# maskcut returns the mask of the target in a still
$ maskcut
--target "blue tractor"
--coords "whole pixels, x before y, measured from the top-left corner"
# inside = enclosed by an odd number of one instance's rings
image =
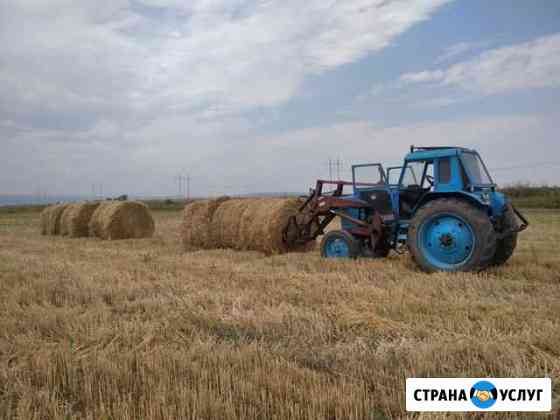
[[[368,256],[373,257],[385,257],[393,250],[400,253],[408,249],[415,262],[425,271],[480,271],[492,266],[504,264],[512,255],[516,246],[518,232],[527,228],[528,222],[503,194],[498,192],[483,161],[475,150],[459,147],[411,147],[402,167],[391,167],[386,170],[378,163],[352,166],[352,181],[330,181],[320,180],[302,205],[299,213],[291,218],[284,231],[284,240],[289,243],[304,243],[323,235],[320,254],[327,258]],[[341,218],[341,229],[325,233],[324,229],[336,217]],[[352,193],[345,193],[344,187],[352,188]],[[331,191],[322,191],[328,185],[332,186]]]

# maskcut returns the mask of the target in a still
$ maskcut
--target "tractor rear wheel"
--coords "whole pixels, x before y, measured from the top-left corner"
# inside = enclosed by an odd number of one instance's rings
[[[512,233],[502,238],[498,239],[496,250],[493,260],[491,264],[496,266],[505,264],[512,255],[517,245],[517,232],[512,232]],[[517,228],[518,227],[517,222],[512,206],[509,202],[505,211],[503,224],[502,227],[504,231]]]
[[[353,237],[350,233],[340,230],[334,230],[336,231],[331,231],[325,234],[321,242],[320,248],[321,250],[321,256],[327,258],[355,258],[360,255],[361,247],[359,241]]]
[[[428,272],[443,271],[479,271],[488,267],[492,262],[496,249],[496,234],[489,218],[484,212],[475,206],[463,200],[451,198],[432,200],[426,204],[417,211],[412,220],[409,228],[408,245],[412,257],[422,269]]]

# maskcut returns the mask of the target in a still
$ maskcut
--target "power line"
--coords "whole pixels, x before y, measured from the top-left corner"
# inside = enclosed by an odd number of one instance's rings
[[[560,166],[560,162],[542,162],[540,163],[536,163],[523,165],[519,165],[507,167],[496,168],[492,168],[489,170],[494,171],[510,170],[519,169],[530,169],[537,168],[540,166]]]
[[[186,174],[188,175],[178,174],[178,175],[174,177],[174,179],[177,183],[178,190],[178,194],[180,198],[184,198],[189,199],[190,197],[190,191],[191,177],[189,173]]]
[[[337,158],[336,161],[337,179],[340,180],[341,178],[341,172],[342,162],[340,158]]]
[[[329,158],[328,160],[328,164],[329,180],[332,182],[335,176],[339,181],[341,178],[341,173],[343,168],[343,164],[341,159],[338,157],[335,159]]]
[[[175,177],[175,181],[177,182],[178,194],[179,198],[183,196],[183,179],[184,177],[180,174]]]

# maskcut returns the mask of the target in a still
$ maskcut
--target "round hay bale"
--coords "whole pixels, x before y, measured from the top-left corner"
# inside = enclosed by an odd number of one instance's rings
[[[257,225],[252,228],[257,232],[252,235],[262,235],[262,250],[266,253],[307,252],[314,249],[314,245],[313,240],[303,245],[294,245],[288,246],[283,240],[283,231],[287,225],[288,221],[290,217],[297,214],[302,203],[300,199],[294,198],[288,199],[276,199],[274,200],[264,199],[260,207],[260,212],[255,215],[256,219],[261,214],[266,215],[266,222]]]
[[[303,252],[314,248],[314,240],[304,245],[288,246],[283,240],[283,231],[287,224],[289,217],[297,213],[301,204],[300,199],[260,198],[258,199],[233,199],[221,205],[215,213],[212,220],[212,236],[216,247],[226,247],[241,250],[251,250],[260,251],[270,255],[296,251]]]
[[[241,226],[240,220],[242,215],[251,205],[254,200],[248,199],[234,199],[223,203],[218,207],[214,214],[210,231],[212,242],[221,248],[245,249],[245,245],[241,238],[241,234],[240,230]]]
[[[147,206],[140,202],[128,201],[108,201],[102,203],[96,208],[91,217],[89,224],[89,234],[103,239],[112,240],[137,238],[147,238],[152,236],[155,230],[155,223]]]
[[[47,235],[48,233],[48,226],[50,215],[50,210],[51,212],[53,206],[48,206],[43,209],[43,210],[40,215],[40,222],[41,234],[43,235]]]
[[[61,234],[70,236],[71,238],[85,237],[89,236],[89,224],[93,214],[100,204],[99,202],[85,202],[81,203],[75,203],[68,206],[63,213],[61,221]]]
[[[229,197],[224,196],[213,200],[201,200],[190,203],[185,206],[181,235],[184,248],[190,250],[199,248],[206,249],[216,248],[217,244],[214,241],[211,232],[213,215],[223,203],[229,200]]]
[[[100,203],[100,204],[94,212],[91,218],[88,226],[89,236],[94,237],[102,237],[102,229],[104,216],[104,212],[115,202],[113,201],[105,201]]]
[[[61,216],[60,221],[60,232],[59,232],[61,236],[67,236],[69,233],[70,220],[71,214],[71,210],[79,203],[70,203],[64,210]]]
[[[68,203],[62,203],[64,204],[59,204],[52,206],[48,213],[47,222],[46,234],[51,235],[59,235],[61,231],[61,223],[62,215],[64,211],[69,205]]]

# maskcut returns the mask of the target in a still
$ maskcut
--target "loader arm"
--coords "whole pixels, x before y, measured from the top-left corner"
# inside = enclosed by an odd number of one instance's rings
[[[283,240],[289,244],[304,244],[315,239],[319,236],[325,234],[324,230],[337,216],[350,221],[356,225],[352,233],[356,235],[371,238],[373,243],[377,242],[383,233],[383,220],[376,212],[370,222],[356,219],[345,213],[340,209],[359,208],[373,208],[370,203],[353,197],[343,196],[344,186],[360,185],[365,186],[377,186],[377,184],[360,183],[358,184],[346,181],[334,181],[318,180],[315,189],[311,190],[310,194],[302,204],[297,214],[290,217],[283,233]],[[325,185],[335,186],[334,190],[327,192],[323,191]]]

